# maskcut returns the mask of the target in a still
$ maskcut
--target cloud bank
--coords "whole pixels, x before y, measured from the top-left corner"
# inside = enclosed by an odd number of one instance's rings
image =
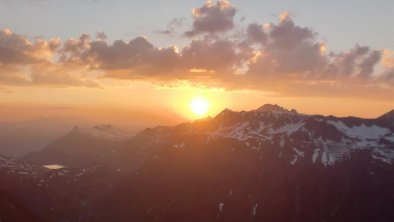
[[[9,85],[28,85],[26,86],[37,85],[64,86],[97,86],[94,80],[90,80],[77,73],[81,70],[76,71],[72,67],[68,67],[53,61],[54,57],[58,56],[58,50],[62,47],[60,39],[54,39],[47,41],[41,39],[37,39],[32,43],[27,37],[13,33],[10,29],[5,29],[0,31],[0,84]]]
[[[143,80],[161,83],[182,80],[198,84],[212,85],[231,89],[247,89],[273,91],[279,95],[326,96],[348,96],[380,98],[388,98],[394,91],[394,52],[388,49],[373,49],[367,46],[356,45],[351,49],[341,52],[333,52],[328,50],[325,42],[319,40],[318,33],[310,28],[297,25],[287,12],[280,13],[276,22],[239,24],[234,20],[238,9],[228,1],[220,0],[215,2],[208,1],[200,7],[192,10],[192,25],[183,32],[184,38],[190,38],[190,43],[181,48],[174,46],[159,48],[144,37],[137,37],[129,41],[119,40],[108,42],[105,32],[98,32],[94,38],[86,33],[77,38],[68,39],[62,42],[58,39],[47,40],[37,39],[33,42],[24,36],[12,33],[9,29],[0,31],[0,84],[30,85],[87,86],[93,87],[98,86],[97,79],[86,74],[93,72],[103,73],[103,77],[134,80]],[[183,20],[174,19],[170,24],[165,34],[173,33],[175,29],[185,25]]]

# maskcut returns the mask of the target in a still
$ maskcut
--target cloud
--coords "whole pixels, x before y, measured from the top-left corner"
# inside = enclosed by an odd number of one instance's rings
[[[254,50],[247,64],[246,74],[238,78],[236,86],[257,89],[262,89],[276,92],[281,95],[320,96],[366,96],[370,97],[377,96],[387,98],[388,94],[394,92],[393,84],[386,82],[394,76],[391,71],[376,73],[375,69],[383,58],[382,50],[373,50],[366,46],[357,45],[348,51],[336,53],[327,51],[325,42],[319,41],[316,32],[309,28],[297,26],[286,11],[279,16],[279,22],[262,25],[253,23],[248,26],[246,33],[247,42],[253,45]],[[388,67],[391,60],[387,58],[388,54],[387,50],[385,63]]]
[[[32,43],[27,37],[13,33],[9,29],[0,30],[0,84],[7,85],[17,85],[21,86],[26,85],[39,85],[64,86],[98,86],[93,80],[84,79],[82,76],[78,76],[69,71],[69,68],[61,66],[53,62],[54,58],[58,55],[57,52],[61,46],[61,41],[58,39],[52,39],[48,41],[37,39]]]
[[[172,46],[165,48],[157,48],[144,37],[137,37],[128,42],[121,40],[117,40],[110,44],[102,40],[91,41],[89,36],[85,34],[76,39],[70,39],[66,41],[62,50],[61,51],[60,62],[65,65],[72,65],[88,67],[90,69],[95,69],[104,70],[111,73],[107,76],[116,76],[124,78],[135,78],[144,75],[158,75],[172,71],[180,62],[180,58],[176,47]]]
[[[58,39],[47,40],[37,39],[33,42],[26,37],[4,30],[0,32],[0,84],[98,87],[100,81],[97,77],[152,81],[161,84],[180,80],[198,84],[223,87],[227,89],[247,89],[271,91],[279,95],[304,96],[365,96],[382,98],[394,92],[394,52],[388,49],[376,49],[356,44],[353,48],[339,52],[333,52],[328,50],[325,42],[320,40],[317,32],[310,28],[297,25],[287,11],[280,14],[277,22],[267,23],[234,23],[235,7],[227,1],[222,0],[217,2],[208,1],[201,7],[193,10],[193,28],[184,34],[194,39],[181,48],[175,46],[157,47],[145,37],[139,36],[128,41],[120,40],[109,42],[104,32],[98,32],[92,37],[87,33],[75,38],[66,39],[63,43]],[[173,19],[165,33],[170,34],[177,32],[177,28],[183,24],[183,19]]]
[[[284,14],[288,16],[281,15],[279,23],[266,25],[266,32],[261,25],[253,24],[249,25],[248,30],[248,38],[260,43],[261,43],[261,47],[255,53],[254,57],[249,60],[249,69],[247,74],[260,77],[267,76],[282,78],[286,78],[290,76],[301,78],[312,75],[317,75],[327,63],[327,59],[322,51],[323,43],[316,40],[314,32],[308,28],[297,26],[287,14]]]
[[[265,44],[268,38],[267,34],[264,31],[263,26],[256,23],[252,23],[248,25],[246,33],[249,39],[250,40],[255,43],[258,43]]]
[[[33,43],[23,36],[16,34],[12,33],[12,31],[8,29],[3,29],[5,30],[0,30],[0,65],[31,64],[48,61],[52,56],[54,52],[60,45],[60,40],[56,39],[50,40],[49,42],[39,39],[38,39]]]
[[[155,78],[160,80],[167,79],[194,79],[198,76],[210,77],[215,78],[226,73],[231,74],[236,66],[241,63],[241,57],[237,50],[237,46],[233,41],[206,37],[202,39],[196,39],[191,41],[189,45],[180,50],[174,46],[163,48],[156,47],[144,37],[138,37],[126,42],[122,40],[117,40],[111,43],[101,40],[96,40],[92,41],[88,35],[85,34],[76,39],[70,39],[66,41],[63,47],[60,51],[60,63],[66,66],[80,66],[95,70],[101,70],[105,71],[107,77],[127,79],[150,79]]]
[[[185,18],[175,18],[170,21],[170,23],[166,26],[168,27],[164,30],[157,31],[157,33],[163,34],[166,35],[174,34],[177,28],[182,27],[185,21]]]
[[[218,72],[226,72],[231,70],[241,61],[236,51],[236,45],[232,41],[228,40],[212,40],[207,38],[200,40],[194,40],[187,46],[182,50],[182,63],[186,65],[188,69],[194,68],[201,69],[210,70]]]
[[[236,13],[236,9],[231,5],[231,3],[226,0],[219,0],[215,3],[211,1],[207,1],[202,7],[193,9],[193,28],[190,30],[184,33],[185,36],[190,37],[205,33],[211,33],[209,34],[223,32],[231,30],[234,26],[234,22],[233,20]]]
[[[386,69],[382,75],[380,77],[381,80],[385,82],[390,82],[388,83],[394,84],[394,51],[386,49],[384,49],[382,55],[382,57],[381,62],[384,68],[386,68]]]
[[[346,52],[341,53],[336,55],[332,55],[334,61],[330,64],[328,68],[327,67],[329,73],[337,77],[350,76],[356,77],[367,78],[372,75],[374,70],[374,66],[378,64],[382,57],[382,52],[379,50],[371,50],[369,47],[356,45],[354,48]]]
[[[96,31],[96,39],[102,41],[108,40],[107,39],[107,35],[103,32],[102,31],[98,31],[97,33]]]
[[[394,51],[392,51],[388,49],[384,49],[382,54],[382,58],[381,62],[384,67],[387,68],[394,68]]]

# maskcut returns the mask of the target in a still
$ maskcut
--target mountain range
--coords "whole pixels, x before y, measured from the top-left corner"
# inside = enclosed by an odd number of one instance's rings
[[[30,153],[17,159],[0,156],[0,175],[3,179],[0,188],[11,195],[41,221],[221,221],[394,221],[394,110],[374,119],[299,114],[296,110],[288,110],[277,105],[266,104],[255,110],[238,112],[226,109],[213,118],[208,118],[172,126],[160,126],[146,129],[135,135],[131,135],[110,125],[104,125],[88,128],[76,127],[41,150]],[[4,213],[0,211],[0,221],[4,222]],[[59,166],[54,170],[49,166]]]

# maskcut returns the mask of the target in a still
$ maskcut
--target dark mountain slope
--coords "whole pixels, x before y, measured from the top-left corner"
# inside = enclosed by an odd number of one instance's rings
[[[36,214],[35,214],[31,211],[19,201],[12,196],[12,195],[5,191],[0,189],[0,221],[5,222],[37,222],[41,221]]]

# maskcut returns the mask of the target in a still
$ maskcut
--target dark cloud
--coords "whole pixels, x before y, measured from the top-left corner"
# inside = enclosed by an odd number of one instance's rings
[[[231,40],[206,38],[193,40],[190,44],[179,50],[174,46],[163,48],[157,48],[144,37],[138,37],[128,42],[117,40],[110,44],[104,41],[91,41],[89,36],[83,35],[79,38],[66,41],[61,51],[60,62],[65,65],[78,65],[88,67],[91,69],[106,70],[107,76],[123,78],[150,78],[154,76],[158,78],[175,78],[186,79],[199,73],[214,73],[219,76],[223,73],[232,73],[236,65],[240,63],[241,59],[240,55],[237,51],[237,46]]]
[[[185,47],[182,51],[182,62],[190,68],[194,68],[201,69],[226,72],[234,68],[234,66],[238,64],[240,60],[239,56],[236,51],[236,45],[232,41],[226,40],[211,40],[206,38],[202,40],[193,40],[189,46]]]
[[[263,31],[263,26],[256,23],[252,23],[248,25],[246,33],[249,39],[253,42],[258,43],[265,44],[268,38],[268,37],[264,30]]]
[[[335,55],[335,54],[330,56],[335,60],[327,67],[327,72],[337,77],[356,76],[363,78],[368,78],[372,74],[374,70],[374,66],[378,64],[382,57],[382,52],[378,50],[371,50],[369,47],[356,45],[355,47],[347,52],[345,52]]]
[[[233,20],[236,13],[236,9],[226,0],[219,0],[215,3],[211,1],[207,1],[203,6],[199,8],[195,8],[193,11],[193,26],[192,30],[185,32],[184,35],[188,37],[192,37],[199,34],[208,33],[213,33],[224,32],[230,30],[234,27],[234,22]]]
[[[359,65],[360,69],[359,73],[358,75],[364,78],[368,77],[372,74],[373,74],[375,64],[376,65],[380,61],[382,53],[380,52],[382,51],[374,50],[366,57],[366,58],[361,61]]]
[[[248,38],[261,43],[262,45],[261,49],[255,52],[254,58],[250,59],[248,74],[261,77],[266,76],[275,76],[279,78],[286,78],[286,76],[298,76],[298,78],[302,78],[308,75],[313,75],[318,74],[327,63],[327,59],[322,50],[323,43],[316,40],[313,31],[307,28],[297,26],[289,17],[282,17],[279,23],[266,25],[267,32],[255,23],[248,26]]]
[[[117,40],[110,44],[104,41],[90,41],[88,36],[82,36],[78,39],[70,40],[66,42],[61,61],[64,63],[71,63],[88,66],[91,68],[106,70],[126,70],[132,76],[137,75],[148,74],[152,75],[166,73],[170,71],[180,62],[176,47],[171,46],[167,48],[157,48],[144,37],[138,37],[128,42]]]

